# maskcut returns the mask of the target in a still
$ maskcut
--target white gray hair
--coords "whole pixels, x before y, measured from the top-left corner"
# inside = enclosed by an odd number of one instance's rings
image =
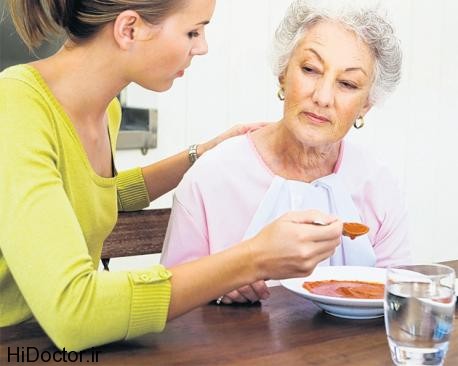
[[[387,95],[393,91],[399,83],[401,75],[402,53],[399,40],[395,35],[393,27],[387,19],[386,15],[381,13],[378,7],[350,6],[339,0],[339,4],[345,4],[334,9],[324,7],[322,3],[314,7],[311,0],[295,0],[289,7],[282,21],[275,32],[272,53],[272,65],[275,76],[279,77],[285,72],[291,56],[297,45],[304,35],[306,31],[316,24],[323,21],[336,21],[355,33],[371,50],[375,58],[374,77],[369,97],[372,104],[379,102]]]

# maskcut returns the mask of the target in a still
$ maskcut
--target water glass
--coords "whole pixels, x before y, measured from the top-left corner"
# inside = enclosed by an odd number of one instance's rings
[[[444,265],[434,264],[414,265],[394,266],[387,269],[384,307],[386,332],[393,361],[396,365],[442,365],[448,348],[449,340],[453,327],[456,300],[454,288],[455,284],[455,271],[451,268]]]

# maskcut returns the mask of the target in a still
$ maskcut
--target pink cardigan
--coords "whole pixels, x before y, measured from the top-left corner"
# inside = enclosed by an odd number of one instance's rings
[[[167,232],[161,261],[164,265],[169,266],[188,261],[220,251],[241,241],[254,214],[275,176],[265,164],[255,148],[249,134],[227,140],[200,158],[184,177],[175,192],[171,216]],[[383,267],[393,264],[404,263],[410,261],[410,250],[407,239],[407,227],[406,210],[403,197],[388,169],[369,157],[355,146],[348,143],[342,143],[340,154],[334,173],[342,179],[361,217],[361,221],[370,227],[369,238],[376,256],[376,266]]]

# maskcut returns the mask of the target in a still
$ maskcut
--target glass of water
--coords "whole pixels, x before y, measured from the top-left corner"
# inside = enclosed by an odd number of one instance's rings
[[[449,267],[437,264],[428,264],[426,265],[412,265],[396,266],[388,268],[385,292],[384,310],[386,331],[393,361],[397,365],[442,365],[448,348],[449,339],[452,332],[456,298],[454,290],[455,282],[455,271]]]

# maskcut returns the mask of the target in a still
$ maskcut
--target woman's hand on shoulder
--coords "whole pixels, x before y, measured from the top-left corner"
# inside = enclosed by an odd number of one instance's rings
[[[248,132],[256,130],[270,124],[271,123],[265,122],[258,122],[260,123],[240,124],[235,125],[223,133],[219,135],[205,143],[198,145],[198,154],[199,156],[211,149],[223,141],[229,138],[245,134]]]

